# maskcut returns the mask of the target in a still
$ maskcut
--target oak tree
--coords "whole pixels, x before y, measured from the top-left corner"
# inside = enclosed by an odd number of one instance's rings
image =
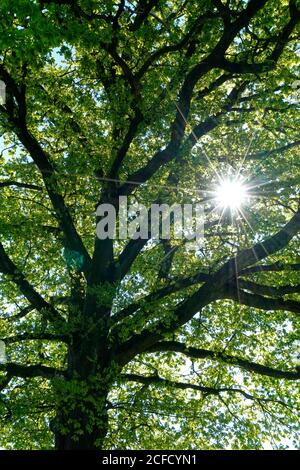
[[[1,447],[19,449],[88,449],[115,448],[192,449],[285,447],[291,445],[297,434],[297,380],[300,376],[297,360],[297,317],[300,311],[299,211],[299,97],[297,79],[299,68],[299,32],[300,4],[295,0],[106,0],[1,0],[0,79],[6,88],[0,107],[1,155],[0,202],[1,206],[0,263],[0,334],[2,353],[0,368]],[[186,240],[127,239],[97,238],[95,210],[101,203],[112,204],[118,213],[120,195],[144,204],[203,203],[205,214],[203,246],[193,251]],[[234,209],[216,204],[215,191],[221,181],[241,176],[248,193],[243,205]]]

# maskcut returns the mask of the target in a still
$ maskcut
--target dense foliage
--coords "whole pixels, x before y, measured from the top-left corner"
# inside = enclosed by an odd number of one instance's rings
[[[299,344],[297,317],[300,311],[299,244],[300,222],[299,199],[299,43],[297,39],[300,6],[296,0],[115,0],[1,0],[0,78],[6,87],[6,96],[0,107],[1,156],[0,201],[0,338],[5,342],[7,361],[0,363],[0,402],[1,424],[0,447],[18,449],[122,448],[149,449],[283,448],[298,445],[297,381],[300,377],[296,351]],[[101,240],[96,237],[95,209],[99,201],[117,206],[120,194],[149,206],[152,202],[177,203],[203,202],[206,214],[203,246],[197,251],[189,250],[187,240]],[[239,173],[249,188],[248,200],[239,211],[217,210],[213,193],[220,180]]]

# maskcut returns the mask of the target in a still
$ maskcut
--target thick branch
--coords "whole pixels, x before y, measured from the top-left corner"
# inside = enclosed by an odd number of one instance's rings
[[[45,300],[34,288],[26,279],[23,273],[22,273],[8,256],[5,251],[0,241],[0,270],[2,273],[10,276],[10,280],[16,284],[19,288],[22,293],[27,299],[34,308],[36,309],[46,318],[53,321],[58,321],[64,324],[64,320],[54,308],[54,307],[47,302]]]
[[[125,381],[131,381],[141,383],[145,385],[151,385],[166,386],[183,390],[190,389],[196,390],[201,392],[206,395],[217,395],[221,393],[221,389],[203,386],[190,383],[186,383],[171,381],[167,379],[162,378],[158,376],[144,376],[137,374],[122,374],[121,379]]]
[[[248,360],[236,356],[232,356],[220,351],[215,351],[191,347],[187,347],[184,343],[173,341],[161,341],[154,346],[148,349],[146,352],[164,352],[168,351],[181,353],[192,359],[207,359],[220,361],[231,366],[237,367],[261,375],[263,375],[279,379],[296,380],[300,379],[300,370],[284,371],[252,362]]]
[[[130,27],[131,32],[132,31],[137,31],[149,15],[152,9],[157,5],[158,1],[159,0],[140,0],[137,6],[136,11],[136,15],[134,21]]]
[[[231,279],[239,275],[246,268],[271,255],[276,253],[286,247],[293,237],[300,232],[300,208],[298,210],[289,222],[278,232],[264,241],[255,245],[251,248],[240,251],[237,256],[231,259],[222,266],[212,277],[212,283],[214,284],[223,285]]]
[[[280,262],[279,262],[267,265],[262,265],[252,266],[244,269],[240,271],[240,276],[244,276],[252,274],[267,272],[271,272],[292,271],[300,271],[300,263],[288,264],[284,264]]]
[[[34,184],[25,183],[16,181],[8,180],[4,181],[1,181],[0,184],[0,188],[5,187],[13,186],[26,189],[37,190],[42,190],[43,188]]]
[[[205,396],[213,395],[218,396],[223,393],[236,394],[240,394],[245,398],[249,400],[256,401],[259,403],[264,402],[271,402],[286,406],[286,403],[280,400],[269,398],[257,397],[249,393],[242,389],[234,387],[207,387],[191,383],[173,381],[156,376],[144,376],[137,374],[122,374],[121,379],[125,381],[129,381],[140,383],[148,386],[152,385],[169,387],[174,389],[187,390],[189,389],[201,392]]]
[[[243,305],[264,310],[271,311],[275,311],[279,310],[292,312],[298,315],[300,314],[300,302],[295,301],[291,300],[284,300],[280,298],[275,298],[265,297],[261,295],[257,294],[248,293],[240,289],[238,291],[236,286],[230,286],[228,290],[224,291],[223,298],[231,299],[236,301]]]
[[[244,290],[247,290],[257,294],[266,295],[270,297],[280,297],[289,294],[300,293],[300,285],[289,285],[275,286],[263,285],[241,279],[238,282],[238,286]]]
[[[25,378],[42,377],[49,379],[64,374],[64,372],[54,368],[38,364],[29,366],[25,366],[20,364],[14,363],[7,363],[5,364],[0,364],[0,371],[5,371],[10,378],[15,377]]]
[[[38,334],[32,333],[25,333],[23,334],[16,335],[14,336],[10,336],[5,338],[1,338],[6,344],[10,344],[23,341],[31,341],[35,340],[42,341],[53,341],[68,342],[70,338],[66,335],[57,335],[49,333],[42,333]]]

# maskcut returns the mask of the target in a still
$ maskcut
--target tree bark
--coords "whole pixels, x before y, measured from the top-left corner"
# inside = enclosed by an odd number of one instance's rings
[[[76,351],[71,347],[69,351],[68,377],[64,380],[58,382],[57,392],[58,396],[58,408],[56,417],[53,428],[55,436],[55,446],[56,450],[69,450],[76,449],[89,450],[102,449],[104,440],[106,436],[108,429],[107,396],[109,391],[109,367],[105,357],[102,339],[101,360],[99,360],[99,349],[96,345],[92,334],[92,338],[81,338],[81,343]]]
[[[60,410],[56,416],[58,429],[55,433],[55,450],[101,450],[103,447],[103,442],[106,436],[108,429],[108,416],[105,406],[106,396],[99,397],[99,393],[93,397],[96,401],[100,401],[104,404],[102,412],[102,417],[99,408],[99,404],[97,407],[97,411],[91,409],[84,411],[74,411],[69,413],[65,410]],[[74,424],[76,423],[83,427],[81,435],[78,435],[78,430],[74,429]],[[94,419],[98,424],[93,426],[92,424],[90,430],[89,426],[89,421],[93,421]],[[69,430],[65,434],[61,429],[66,427]],[[102,425],[99,424],[101,420]]]

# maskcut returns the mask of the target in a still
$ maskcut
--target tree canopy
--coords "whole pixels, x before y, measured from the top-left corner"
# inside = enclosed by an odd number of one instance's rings
[[[0,79],[6,87],[0,108],[1,164],[0,191],[0,337],[1,341],[0,378],[1,447],[16,449],[232,449],[283,448],[297,446],[300,367],[298,358],[300,298],[299,119],[299,34],[300,4],[295,0],[115,0],[2,0],[0,7],[1,28]],[[199,250],[189,250],[189,240],[117,239],[97,238],[95,210],[100,203],[112,204],[118,212],[120,196],[127,196],[130,203],[202,203],[205,211],[204,238]],[[238,210],[216,207],[215,192],[220,182],[239,175],[248,189],[246,201]]]

